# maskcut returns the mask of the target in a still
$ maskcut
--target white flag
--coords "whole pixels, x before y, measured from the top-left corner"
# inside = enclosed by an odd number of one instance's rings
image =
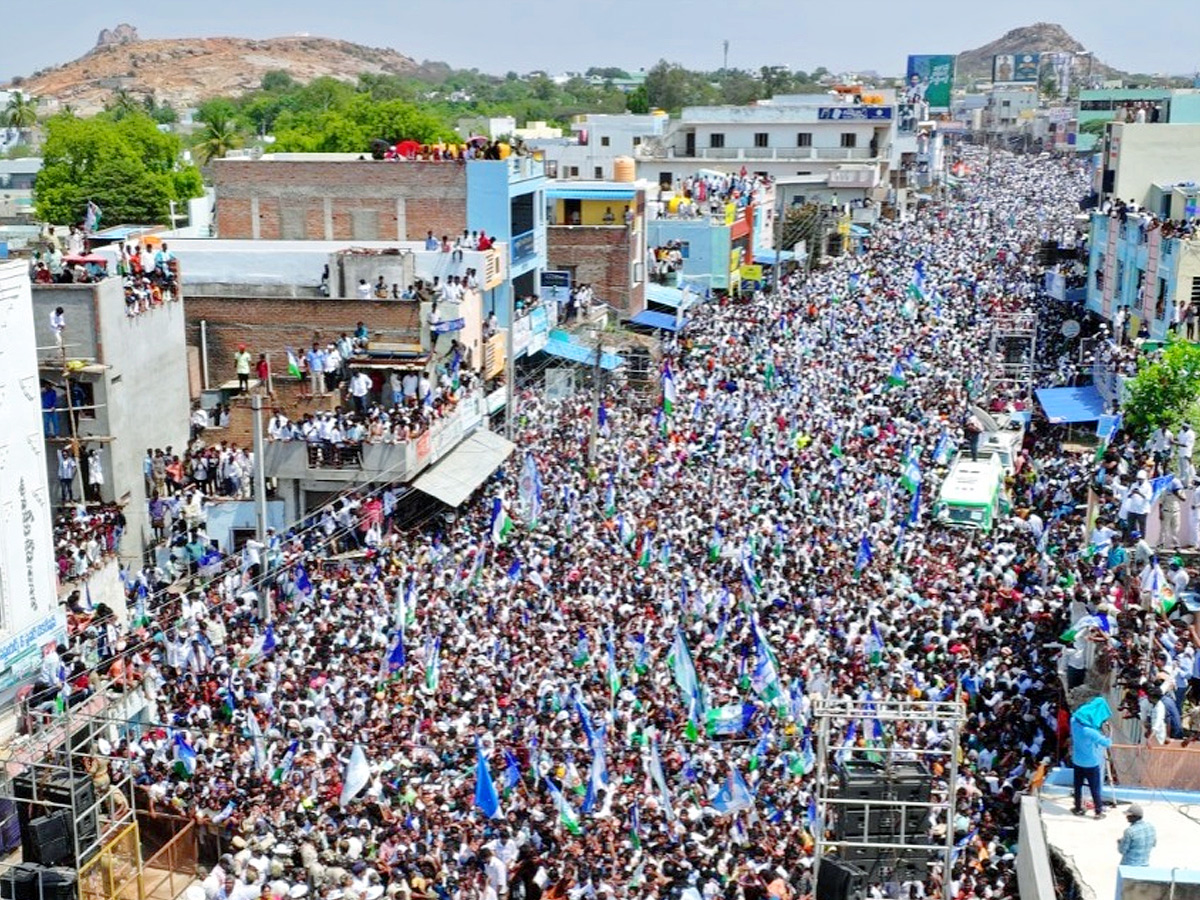
[[[369,783],[370,779],[369,763],[363,750],[360,745],[355,744],[346,767],[342,790],[338,803],[343,807]]]

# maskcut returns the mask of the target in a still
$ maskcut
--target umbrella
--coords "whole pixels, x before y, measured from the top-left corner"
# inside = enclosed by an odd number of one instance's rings
[[[480,135],[471,135],[466,142],[468,144],[485,144],[489,142],[490,138]]]
[[[421,144],[414,140],[409,139],[398,143],[395,147],[395,152],[401,156],[412,156],[417,154],[421,148]]]

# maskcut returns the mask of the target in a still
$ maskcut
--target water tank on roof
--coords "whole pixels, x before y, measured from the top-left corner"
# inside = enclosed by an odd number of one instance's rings
[[[631,157],[623,156],[615,159],[613,164],[614,178],[615,182],[631,183],[636,180],[636,168],[634,160]]]

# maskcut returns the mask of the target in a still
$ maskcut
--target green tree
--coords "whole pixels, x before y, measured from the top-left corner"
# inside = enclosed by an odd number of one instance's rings
[[[20,131],[27,131],[36,126],[38,102],[36,98],[19,92],[14,92],[9,98],[5,111],[5,124]]]
[[[171,200],[182,201],[198,194],[202,186],[194,167],[179,164],[180,144],[177,137],[160,133],[145,112],[134,112],[118,121],[105,114],[84,120],[68,114],[58,114],[46,122],[46,140],[43,150],[43,166],[35,182],[36,213],[44,221],[63,223],[80,221],[89,199],[101,206],[107,221],[138,223],[167,222]]]
[[[278,69],[268,71],[264,74],[260,82],[261,90],[269,92],[281,92],[288,91],[297,86],[296,82],[286,70]]]
[[[1174,428],[1186,419],[1196,422],[1200,397],[1200,345],[1178,340],[1169,342],[1158,360],[1151,362],[1144,358],[1140,362],[1137,374],[1126,382],[1128,397],[1122,408],[1124,427],[1134,435],[1140,437],[1162,425]]]
[[[233,118],[227,118],[214,118],[204,122],[205,127],[200,134],[200,141],[196,146],[196,150],[203,164],[207,164],[213,160],[223,158],[227,152],[242,145],[242,136]]]
[[[645,84],[649,105],[653,108],[675,111],[681,108],[687,100],[689,81],[689,72],[677,64],[669,63],[665,60],[660,60],[647,74]]]
[[[721,73],[720,79],[721,103],[736,105],[746,105],[771,93],[764,93],[765,85],[752,75],[741,70],[726,70]]]
[[[636,114],[647,114],[650,109],[649,101],[647,91],[644,84],[638,86],[626,96],[626,109],[630,112]]]
[[[105,109],[114,119],[118,120],[144,111],[144,107],[133,94],[124,88],[117,88],[105,105]]]

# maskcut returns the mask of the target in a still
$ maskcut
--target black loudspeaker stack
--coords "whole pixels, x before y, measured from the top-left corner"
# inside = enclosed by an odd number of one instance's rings
[[[74,870],[66,868],[47,868],[35,863],[25,862],[11,867],[0,874],[0,897],[4,900],[74,900],[76,893],[76,874]]]
[[[22,854],[25,860],[49,866],[66,865],[77,869],[98,847],[99,829],[92,782],[84,775],[73,780],[42,777],[34,781],[34,776],[27,771],[12,780],[20,832]],[[77,860],[73,857],[77,845],[84,858]]]
[[[860,760],[848,760],[836,769],[839,799],[877,801],[869,805],[839,804],[835,839],[858,843],[875,842],[889,844],[928,845],[929,849],[900,850],[871,847],[846,847],[841,849],[839,861],[862,873],[867,880],[875,882],[885,878],[891,882],[926,878],[931,854],[937,851],[928,838],[928,807],[901,807],[900,802],[929,804],[933,779],[927,769],[918,762],[893,761],[891,766]],[[822,874],[828,861],[822,860]]]
[[[825,857],[820,863],[814,900],[861,900],[865,897],[866,885],[866,875],[863,870],[847,862],[835,858]]]

